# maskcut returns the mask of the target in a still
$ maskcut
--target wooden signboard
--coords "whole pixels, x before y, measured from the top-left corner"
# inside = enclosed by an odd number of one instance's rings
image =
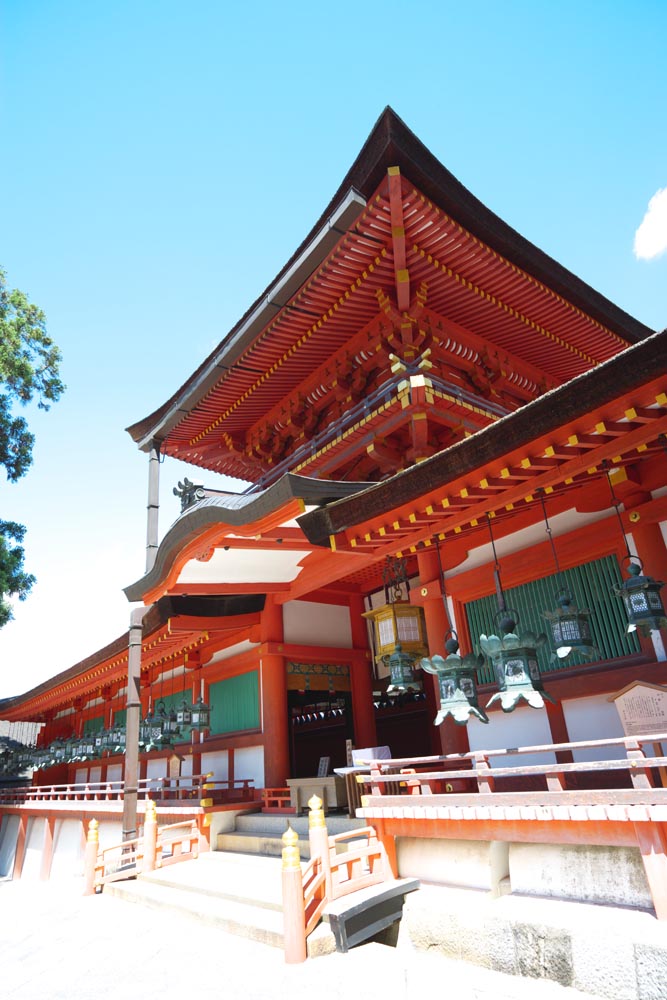
[[[325,777],[329,774],[330,764],[330,757],[326,756],[319,759],[318,773],[317,777]]]
[[[667,733],[667,687],[652,684],[640,681],[635,681],[609,699],[615,703],[626,736],[658,734]]]

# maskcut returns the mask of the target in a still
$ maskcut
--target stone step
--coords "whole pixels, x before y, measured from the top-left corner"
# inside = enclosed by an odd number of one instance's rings
[[[255,813],[244,813],[235,817],[235,830],[218,834],[215,847],[216,852],[231,852],[272,857],[280,857],[282,849],[282,836],[289,826],[299,835],[298,843],[301,859],[310,859],[310,850],[308,836],[309,816],[282,815]],[[362,828],[365,824],[362,819],[351,818],[346,815],[329,814],[326,818],[327,830],[330,836]]]
[[[126,881],[107,884],[104,893],[141,905],[171,911],[216,927],[228,933],[279,948],[283,948],[283,930],[281,864],[278,859],[212,852],[201,855],[197,860],[184,862]],[[335,949],[335,941],[329,925],[322,922],[308,938],[308,954],[312,957],[332,953]]]
[[[236,816],[235,823],[237,831],[267,834],[280,837],[287,828],[288,824],[301,836],[307,837],[309,819],[308,815],[300,816],[292,814],[266,814],[258,812],[242,813]],[[328,833],[332,835],[368,825],[364,820],[340,814],[329,814],[325,817]]]
[[[242,831],[238,829],[232,832],[218,834],[214,853],[235,853],[261,857],[280,858],[282,850],[282,844],[281,835],[272,836],[268,834]],[[301,858],[308,860],[310,856],[309,841],[306,833],[305,839],[300,835],[298,843]]]

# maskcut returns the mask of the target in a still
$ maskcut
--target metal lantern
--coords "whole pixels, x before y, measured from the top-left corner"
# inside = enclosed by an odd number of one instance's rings
[[[420,692],[422,687],[421,683],[415,679],[414,672],[415,657],[408,653],[404,653],[401,642],[397,641],[393,652],[381,658],[390,671],[390,683],[386,690],[388,694],[402,693],[408,691]]]
[[[126,741],[126,731],[124,726],[117,723],[115,723],[109,731],[109,743],[108,747],[110,754],[121,753],[125,751]]]
[[[636,556],[628,556],[629,562],[627,569],[629,576],[619,587],[614,587],[613,592],[622,598],[628,622],[627,632],[639,631],[643,637],[649,637],[652,630],[667,628],[667,617],[660,593],[664,583],[643,574],[643,562]]]
[[[408,585],[405,559],[387,557],[383,571],[386,604],[362,614],[373,623],[375,643],[375,663],[383,662],[390,672],[390,683],[387,693],[398,693],[406,691],[421,691],[421,685],[414,677],[414,664],[417,659],[428,654],[425,633],[424,613],[421,607],[412,605],[401,597],[401,586]]]
[[[459,644],[454,631],[445,642],[445,649],[448,655],[444,658],[438,654],[421,660],[421,666],[423,670],[438,677],[440,697],[440,709],[434,721],[434,725],[440,725],[447,716],[451,716],[457,725],[466,725],[471,714],[484,723],[489,723],[488,715],[479,707],[475,675],[476,670],[482,666],[484,659],[481,655],[468,654],[462,658],[458,653]]]
[[[173,738],[180,736],[180,728],[177,719],[177,714],[172,706],[167,713],[163,700],[161,700],[156,707],[156,714],[162,721],[163,726],[162,735],[162,742],[170,744]]]
[[[180,706],[176,711],[176,720],[179,727],[188,728],[192,726],[192,707],[188,704],[184,698]]]
[[[556,595],[557,610],[543,612],[543,617],[549,622],[555,649],[555,657],[565,660],[574,650],[585,659],[593,660],[601,658],[599,651],[592,642],[590,622],[590,610],[577,607],[568,588],[564,585],[552,532],[547,515],[544,489],[540,489],[539,493],[547,534],[555,563],[557,578],[562,587]]]
[[[200,695],[197,701],[192,707],[191,720],[192,728],[202,731],[210,728],[210,724],[211,710],[210,706],[205,703]]]
[[[495,619],[499,626],[499,635],[480,636],[481,648],[492,664],[500,690],[488,701],[487,708],[499,700],[503,712],[512,712],[523,698],[531,708],[544,708],[544,698],[555,703],[553,698],[544,691],[537,659],[537,649],[546,642],[546,634],[537,635],[531,630],[521,633],[517,631],[518,615],[514,609],[501,609]]]
[[[564,588],[556,594],[557,608],[553,611],[543,611],[543,617],[549,622],[556,654],[559,659],[567,658],[574,650],[585,659],[594,660],[601,658],[599,651],[592,641],[590,621],[591,613],[588,609],[578,608],[567,588]]]
[[[158,747],[163,740],[163,718],[153,711],[149,711],[140,727],[140,743],[143,744],[145,750],[149,751]]]

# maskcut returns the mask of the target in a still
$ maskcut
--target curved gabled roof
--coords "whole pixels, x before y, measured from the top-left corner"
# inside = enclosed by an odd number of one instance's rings
[[[152,440],[166,441],[178,424],[190,425],[189,416],[207,396],[206,417],[214,421],[221,404],[212,393],[219,384],[229,384],[229,393],[238,398],[257,373],[244,368],[242,359],[259,335],[278,317],[289,312],[291,299],[327,260],[346,234],[353,234],[368,202],[386,178],[388,167],[396,167],[416,190],[466,231],[467,238],[478,241],[504,259],[505,266],[521,270],[601,326],[608,334],[610,343],[598,362],[626,344],[643,339],[653,332],[623,311],[521,236],[471,194],[413,134],[391,108],[386,108],[322,216],[273,282],[196,371],[160,408],[127,429],[142,450],[148,449]],[[194,421],[192,435],[182,434],[181,438],[202,439],[202,454],[181,455],[207,468],[205,436]],[[363,233],[363,246],[368,252],[368,234]]]

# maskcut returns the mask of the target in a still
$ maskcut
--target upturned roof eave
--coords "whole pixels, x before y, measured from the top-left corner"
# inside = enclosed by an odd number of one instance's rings
[[[537,439],[660,377],[667,371],[667,328],[630,347],[602,364],[562,385],[424,461],[348,498],[335,501],[325,507],[300,515],[298,522],[308,540],[315,545],[329,547],[331,537],[395,510],[402,505],[416,500],[431,490],[441,488],[478,469],[484,468],[504,455]]]
[[[142,450],[148,450],[153,440],[162,440],[218,379],[223,366],[240,357],[257,330],[275,316],[281,305],[272,304],[275,290],[292,275],[299,262],[303,262],[304,279],[320,266],[330,251],[327,237],[338,239],[341,230],[331,220],[343,220],[347,229],[351,227],[368,199],[380,184],[389,166],[398,166],[412,184],[473,234],[521,269],[546,285],[627,342],[634,343],[651,335],[653,331],[611,302],[522,236],[482,203],[455,178],[388,106],[381,115],[335,194],[310,232],[276,277],[219,345],[180,388],[160,407],[147,417],[129,426],[127,430]]]
[[[254,495],[248,495],[248,503],[240,507],[225,506],[224,497],[208,497],[189,508],[176,520],[160,543],[153,567],[143,577],[123,589],[129,602],[140,601],[158,585],[169,572],[180,550],[207,529],[216,525],[238,528],[247,526],[278,510],[292,500],[299,499],[306,505],[321,505],[333,499],[351,495],[367,488],[371,484],[364,482],[345,482],[311,479],[291,473],[287,473],[266,489]]]

